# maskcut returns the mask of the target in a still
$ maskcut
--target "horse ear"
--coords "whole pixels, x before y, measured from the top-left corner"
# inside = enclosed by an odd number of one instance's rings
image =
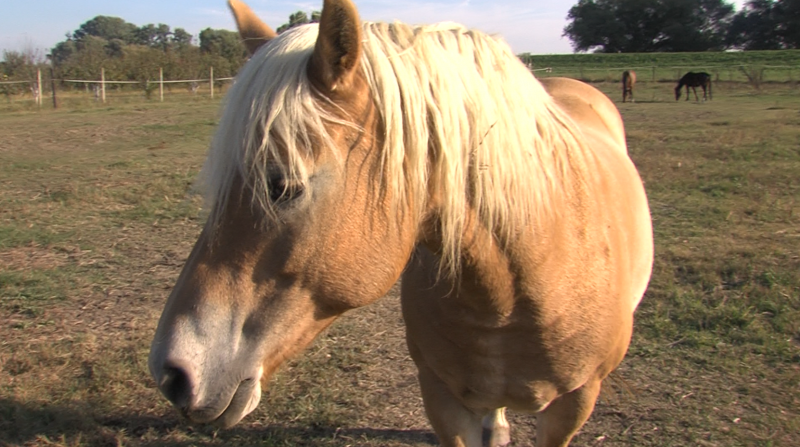
[[[313,82],[324,91],[329,92],[340,90],[349,86],[352,78],[357,69],[361,52],[361,25],[357,10],[351,0],[325,0],[320,18],[319,33],[311,59],[308,67],[309,75]]]
[[[248,51],[252,55],[265,43],[278,35],[267,24],[260,20],[250,8],[246,4],[239,0],[229,0],[228,4],[234,16],[240,36]]]

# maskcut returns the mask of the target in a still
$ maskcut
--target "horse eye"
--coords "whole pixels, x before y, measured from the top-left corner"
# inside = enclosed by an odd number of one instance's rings
[[[282,204],[292,200],[302,195],[303,189],[301,185],[288,183],[285,178],[276,176],[268,178],[268,192],[270,201],[276,205]]]

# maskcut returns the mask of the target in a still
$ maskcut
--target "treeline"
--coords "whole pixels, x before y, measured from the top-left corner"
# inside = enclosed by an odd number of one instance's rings
[[[734,16],[728,29],[727,43],[733,47],[748,50],[800,49],[800,0],[750,0],[745,8]]]
[[[215,75],[221,77],[233,76],[246,59],[246,51],[235,32],[224,30],[205,29],[199,35],[199,42],[195,43],[192,35],[181,28],[171,29],[168,25],[162,24],[137,27],[117,17],[98,16],[83,24],[64,41],[57,44],[48,56],[59,79],[98,79],[103,67],[107,79],[138,81],[157,80],[161,68],[166,79],[191,79],[207,77],[210,66],[214,67]]]
[[[209,77],[209,68],[213,66],[215,78],[234,76],[247,58],[247,53],[236,32],[225,30],[206,29],[200,32],[198,40],[182,28],[172,29],[166,24],[137,26],[117,17],[97,16],[83,24],[63,41],[55,45],[47,56],[49,64],[41,56],[29,51],[5,51],[0,66],[0,72],[5,80],[15,79],[32,80],[37,69],[41,69],[45,77],[49,78],[49,71],[52,66],[56,79],[99,80],[103,68],[106,79],[138,82],[155,81],[159,79],[159,70],[163,70],[164,79],[201,79]],[[18,90],[22,87],[5,86],[4,91]],[[76,84],[64,84],[65,87]]]
[[[724,0],[580,0],[568,11],[568,22],[563,34],[570,39],[575,50],[608,53],[695,52],[735,49],[746,50],[771,50],[800,48],[800,0],[749,0],[741,11],[737,12],[732,4]]]
[[[98,16],[80,25],[78,29],[67,35],[65,40],[56,44],[46,56],[49,61],[31,49],[22,51],[5,51],[0,66],[0,80],[33,80],[39,68],[48,83],[52,67],[55,79],[99,80],[103,69],[107,80],[140,82],[143,86],[148,81],[157,81],[161,69],[166,80],[206,79],[209,75],[209,68],[213,67],[215,79],[234,76],[249,56],[236,31],[208,29],[200,32],[197,40],[183,28],[172,28],[165,24],[137,26],[117,17]],[[278,28],[279,32],[307,23],[319,21],[320,11],[313,11],[310,17],[302,10],[289,16],[289,21]],[[29,85],[0,85],[0,93],[13,94],[22,92]],[[77,85],[63,83],[64,87]]]

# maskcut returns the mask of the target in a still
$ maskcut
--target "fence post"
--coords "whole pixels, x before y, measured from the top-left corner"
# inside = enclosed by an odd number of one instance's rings
[[[210,67],[210,95],[213,100],[214,97],[214,80],[213,67],[214,66]]]
[[[652,69],[652,82],[656,82],[656,66],[653,66]]]
[[[42,103],[42,89],[41,70],[37,68],[37,74],[36,97],[35,99],[38,106],[41,107]]]
[[[163,85],[164,87],[163,78],[163,68],[159,67],[159,86],[160,98],[160,102],[163,102]]]
[[[50,68],[51,82],[52,96],[54,109],[57,109],[57,102],[56,93],[55,82],[54,71],[52,67]]]
[[[105,103],[106,97],[105,85],[105,81],[104,68],[101,68],[101,99],[103,103]]]

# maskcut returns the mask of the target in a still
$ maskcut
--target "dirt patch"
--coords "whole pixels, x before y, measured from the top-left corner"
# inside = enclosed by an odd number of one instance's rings
[[[60,250],[56,250],[51,247],[29,246],[24,247],[16,247],[4,250],[0,250],[0,268],[4,270],[17,271],[42,270],[51,270],[59,267],[68,262],[71,254]]]

